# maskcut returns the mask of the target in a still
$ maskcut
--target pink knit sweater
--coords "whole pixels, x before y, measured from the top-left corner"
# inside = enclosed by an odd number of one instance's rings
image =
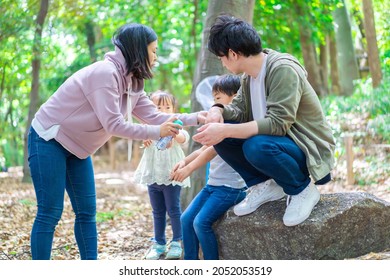
[[[54,125],[59,125],[59,131],[55,138],[60,143],[68,150],[80,158],[85,158],[92,154],[99,148],[112,136],[116,136],[131,139],[158,139],[160,131],[159,125],[173,115],[159,112],[144,92],[144,81],[137,79],[131,75],[126,76],[125,60],[120,50],[116,47],[114,52],[107,53],[104,60],[90,65],[80,70],[67,79],[59,88],[40,108],[35,116],[45,130]],[[197,124],[197,113],[177,115],[186,126]],[[132,107],[129,112],[143,124],[133,124],[126,121],[127,109],[127,99],[130,94]]]

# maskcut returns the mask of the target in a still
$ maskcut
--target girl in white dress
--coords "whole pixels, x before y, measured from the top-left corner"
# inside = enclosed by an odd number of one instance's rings
[[[180,182],[170,180],[170,172],[176,163],[185,158],[185,155],[181,146],[185,144],[189,141],[189,133],[182,128],[174,139],[170,142],[165,150],[158,150],[156,146],[156,141],[148,140],[142,141],[145,148],[142,157],[134,175],[134,182],[148,186],[148,192],[152,208],[154,227],[154,233],[153,244],[146,255],[145,259],[160,259],[161,256],[166,253],[165,259],[179,259],[182,254],[181,242],[182,238],[182,232],[180,218],[182,212],[180,204],[180,193],[182,187],[190,187],[190,182],[189,178]],[[160,112],[174,113],[175,109],[175,99],[173,95],[163,91],[158,91],[149,96]],[[166,223],[166,213],[168,213],[171,223],[173,236],[168,249],[165,235]]]

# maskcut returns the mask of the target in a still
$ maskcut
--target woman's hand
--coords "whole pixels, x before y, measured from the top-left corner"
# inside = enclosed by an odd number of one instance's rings
[[[176,116],[172,117],[165,122],[160,125],[160,137],[172,136],[174,137],[178,134],[180,129],[182,129],[182,125],[178,124],[172,122],[178,119]]]

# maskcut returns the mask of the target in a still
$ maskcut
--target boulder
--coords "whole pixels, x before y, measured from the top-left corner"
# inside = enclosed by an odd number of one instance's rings
[[[288,227],[284,225],[282,220],[286,206],[286,199],[267,203],[258,208],[255,212],[248,215],[239,217],[235,215],[231,209],[213,225],[219,243],[220,259],[255,260],[292,260],[306,259],[306,260],[355,258],[371,252],[381,252],[390,249],[390,203],[380,199],[370,194],[357,192],[358,193],[349,193],[323,194],[320,201],[313,210],[309,218],[301,224],[293,227]]]

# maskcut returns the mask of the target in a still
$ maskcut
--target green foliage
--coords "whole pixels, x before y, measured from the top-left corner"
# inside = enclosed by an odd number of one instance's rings
[[[119,209],[115,211],[101,212],[97,212],[96,217],[97,223],[100,223],[105,222],[110,220],[114,220],[116,216],[122,217],[123,216],[132,216],[134,212],[122,209]]]
[[[21,199],[20,198],[19,203],[26,206],[34,206],[38,205],[36,203],[36,201],[34,201],[27,199]]]
[[[300,26],[306,26],[310,28],[312,33],[312,40],[318,44],[324,41],[326,36],[333,27],[333,19],[331,15],[332,11],[340,1],[338,0],[312,0],[309,5],[306,1],[270,1],[260,0],[255,6],[253,20],[253,24],[257,29],[262,39],[263,47],[293,54],[299,58],[302,58],[299,34]]]
[[[97,212],[96,217],[97,224],[98,223],[104,222],[109,220],[113,220],[115,215],[113,212]]]
[[[102,59],[105,52],[112,50],[111,36],[118,27],[129,22],[138,22],[151,26],[158,35],[158,48],[159,64],[155,71],[154,79],[146,81],[145,88],[148,93],[162,88],[171,92],[177,97],[181,112],[189,112],[193,77],[201,44],[203,26],[208,4],[207,0],[190,1],[172,0],[137,0],[129,1],[111,0],[49,1],[49,11],[43,28],[39,94],[38,106],[46,101],[56,90],[66,78],[95,59]],[[29,112],[31,81],[32,46],[35,27],[35,20],[39,9],[40,1],[2,0],[0,7],[0,76],[0,157],[6,166],[22,165],[23,156],[23,139]],[[312,39],[317,45],[324,40],[327,33],[332,27],[331,12],[340,1],[336,0],[290,1],[273,1],[255,0],[253,23],[262,37],[264,46],[292,54],[302,59],[299,37],[300,25],[308,26],[312,32]],[[360,91],[356,93],[355,101],[347,101],[331,96],[326,103],[337,103],[332,108],[345,106],[345,110],[362,107],[361,111],[369,112],[373,130],[388,141],[385,124],[389,122],[388,113],[388,98],[385,93],[389,91],[389,84],[385,83],[381,88],[367,97],[368,84],[362,83]],[[379,48],[384,70],[390,73],[390,29],[388,0],[374,0],[374,6]],[[93,59],[87,40],[87,32],[93,30],[95,42],[92,50],[95,54]],[[349,0],[354,5],[361,5],[361,1]]]
[[[370,78],[357,84],[354,94],[348,97],[338,96],[329,96],[321,100],[325,113],[329,120],[333,130],[336,142],[336,149],[335,154],[338,164],[342,164],[345,151],[344,136],[349,135],[353,136],[353,144],[354,154],[360,159],[354,161],[355,180],[358,185],[365,186],[373,184],[386,180],[390,171],[390,154],[386,153],[386,148],[381,147],[375,148],[377,144],[386,145],[390,144],[390,72],[384,74],[382,85],[373,91]]]
[[[360,136],[369,134],[370,135],[377,138],[385,143],[390,143],[390,87],[390,73],[385,73],[381,86],[376,89],[372,89],[371,80],[369,80],[356,84],[356,89],[353,95],[348,97],[340,96],[330,96],[321,100],[326,114],[332,123],[338,123],[337,127],[334,127],[335,135],[341,137],[347,132]],[[349,124],[340,127],[340,121],[343,121],[347,123],[351,121],[351,116],[364,116],[367,121],[367,126],[356,131],[356,126]]]

